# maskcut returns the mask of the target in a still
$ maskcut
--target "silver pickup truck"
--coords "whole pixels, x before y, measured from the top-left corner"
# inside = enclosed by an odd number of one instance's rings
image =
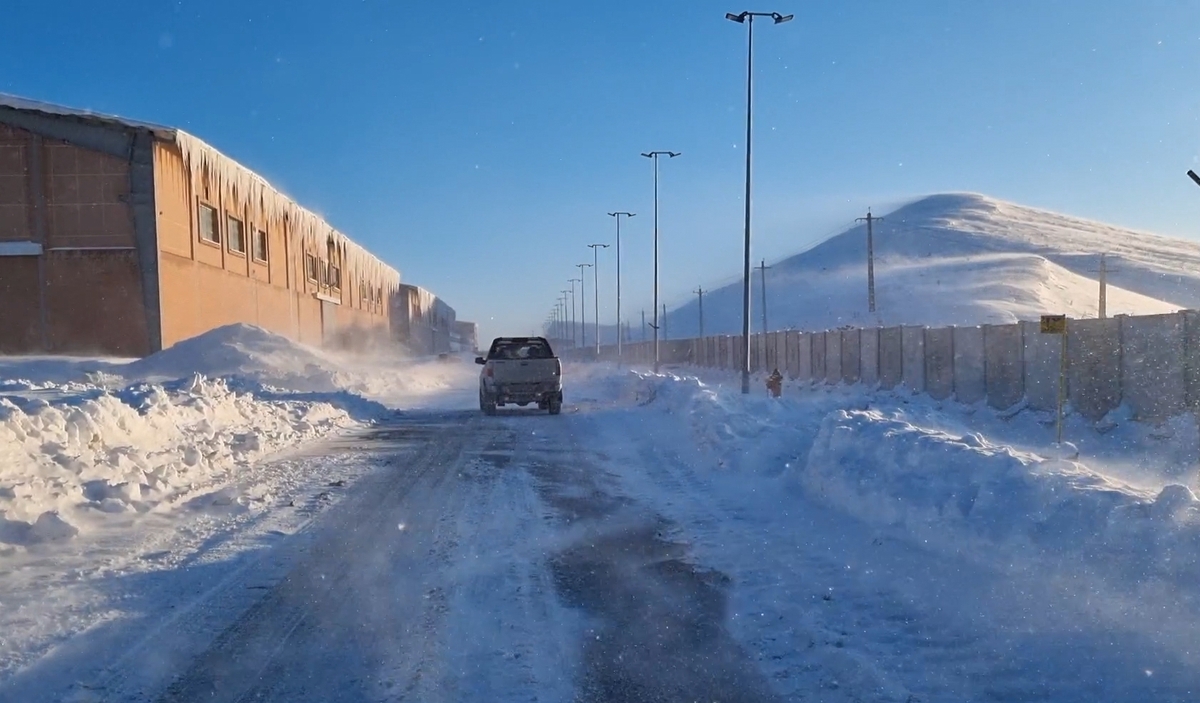
[[[501,337],[494,340],[486,357],[477,357],[474,361],[484,367],[480,375],[479,398],[481,410],[486,414],[495,414],[497,407],[512,403],[523,407],[536,402],[538,408],[548,410],[550,414],[560,414],[562,405],[561,362],[555,355],[546,339],[539,337]]]

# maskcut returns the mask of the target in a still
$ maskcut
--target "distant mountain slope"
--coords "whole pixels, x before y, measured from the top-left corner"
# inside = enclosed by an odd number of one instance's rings
[[[875,226],[877,313],[867,312],[866,225],[859,225],[774,265],[767,273],[769,328],[825,329],[846,325],[902,324],[967,325],[1034,319],[1044,313],[1066,313],[1080,318],[1097,316],[1099,253],[1108,253],[1108,314],[1147,314],[1200,307],[1200,244],[1121,228],[972,194],[943,194],[924,197],[885,215]],[[742,296],[740,281],[704,295],[705,334],[740,332]],[[673,338],[696,335],[699,324],[696,300],[668,312],[667,333]],[[761,330],[760,287],[755,273],[752,304],[753,330]]]

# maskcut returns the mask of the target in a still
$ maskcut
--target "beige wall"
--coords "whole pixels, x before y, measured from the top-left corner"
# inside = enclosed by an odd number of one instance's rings
[[[0,351],[8,353],[48,352],[67,353],[96,353],[133,356],[148,353],[149,345],[137,255],[134,246],[132,213],[127,201],[130,190],[129,163],[123,159],[51,139],[40,139],[29,132],[0,124],[0,241],[26,241],[42,245],[42,255],[0,256]]]
[[[358,284],[343,269],[341,290],[309,280],[305,267],[306,253],[341,266],[335,254],[310,242],[306,249],[299,237],[292,236],[286,221],[271,221],[257,204],[242,202],[228,193],[221,193],[207,174],[189,174],[176,146],[160,142],[155,149],[155,192],[158,217],[159,262],[162,332],[163,347],[223,325],[244,321],[313,346],[340,339],[348,330],[368,330],[379,335],[387,331],[387,306],[359,305]],[[219,245],[199,238],[199,203],[217,208],[222,238]],[[229,248],[227,217],[232,216],[243,222],[246,254],[235,252]],[[257,228],[267,233],[268,254],[266,263],[253,260],[252,233]],[[324,315],[319,295],[338,302],[332,315]]]

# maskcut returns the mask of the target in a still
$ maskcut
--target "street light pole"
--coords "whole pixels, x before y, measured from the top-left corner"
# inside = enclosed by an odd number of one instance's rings
[[[616,308],[617,334],[617,358],[618,366],[621,362],[622,356],[622,339],[621,326],[622,322],[621,311],[621,278],[620,267],[621,263],[620,248],[620,219],[622,215],[628,218],[635,216],[635,213],[627,212],[611,212],[607,215],[614,217],[616,224]]]
[[[656,374],[659,370],[660,357],[659,352],[658,312],[659,274],[658,220],[658,156],[665,155],[672,159],[681,153],[666,151],[652,151],[647,153],[642,153],[642,157],[651,158],[654,164],[654,295],[653,316],[654,342],[653,369]]]
[[[575,283],[580,282],[580,279],[572,279],[567,280],[571,285],[570,291],[571,303],[571,332],[572,348],[578,348],[578,339],[576,326],[578,318],[576,312],[575,299]]]
[[[578,279],[580,283],[580,342],[579,346],[581,349],[586,347],[586,313],[585,309],[586,303],[585,268],[592,267],[592,264],[582,263],[576,265],[580,270],[580,279]]]
[[[573,297],[568,297],[572,295],[572,290],[562,289],[564,308],[564,341],[570,340],[572,348],[574,345],[573,312]],[[571,313],[567,313],[566,304],[571,300]]]
[[[739,14],[726,13],[725,17],[732,21],[746,24],[748,29],[747,60],[747,86],[746,141],[745,145],[746,157],[744,239],[743,302],[742,348],[743,353],[742,374],[742,394],[748,394],[750,389],[750,313],[751,241],[751,186],[752,94],[753,18],[759,16],[771,17],[776,25],[793,19],[793,15],[782,15],[776,12],[752,12],[746,11]]]
[[[598,248],[608,248],[609,245],[605,244],[594,243],[587,246],[593,250],[594,258],[593,264],[594,282],[594,310],[595,346],[597,361],[599,358],[601,345],[598,315],[598,302],[599,298],[598,289]]]

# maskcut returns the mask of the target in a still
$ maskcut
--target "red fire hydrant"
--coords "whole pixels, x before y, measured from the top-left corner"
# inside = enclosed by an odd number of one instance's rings
[[[776,397],[777,398],[781,396],[783,378],[778,369],[775,369],[766,381],[766,386],[772,397]]]

